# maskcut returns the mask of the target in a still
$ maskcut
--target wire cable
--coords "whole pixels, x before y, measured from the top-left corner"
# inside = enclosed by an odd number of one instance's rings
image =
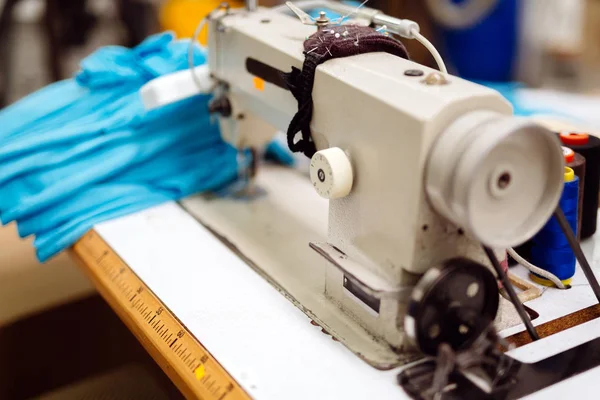
[[[550,281],[557,287],[560,289],[568,289],[557,276],[548,271],[536,266],[525,259],[518,254],[512,247],[506,250],[512,258],[525,267],[531,272],[543,277]]]
[[[436,62],[440,71],[444,74],[448,73],[446,66],[439,52],[433,44],[426,38],[416,29],[412,29],[411,32],[413,38],[420,42],[431,54]]]
[[[341,17],[331,21],[333,23],[337,23],[341,24],[345,20],[351,16],[359,12],[361,8],[362,8],[371,0],[364,0],[361,4],[352,11]]]
[[[192,77],[194,82],[199,89],[204,88],[200,80],[195,71],[194,54],[194,47],[196,43],[201,32],[209,19],[209,16],[207,16],[202,19],[197,27],[189,44],[188,51],[188,66],[191,72]]]
[[[519,299],[510,281],[501,266],[494,252],[488,246],[483,246],[484,252],[485,252],[497,275],[501,282],[518,314],[525,326],[532,340],[535,341],[539,339],[539,336],[528,315],[523,305]]]
[[[200,90],[204,90],[205,85],[202,84],[200,80],[195,71],[194,54],[194,47],[198,41],[199,37],[207,22],[212,18],[214,13],[219,10],[224,10],[226,13],[229,12],[230,7],[228,3],[221,3],[212,11],[200,21],[190,41],[188,49],[188,67],[191,72],[193,81]]]

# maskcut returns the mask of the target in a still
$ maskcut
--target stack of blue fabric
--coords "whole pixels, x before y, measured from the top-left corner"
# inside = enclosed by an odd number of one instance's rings
[[[82,62],[80,71],[74,78],[51,85],[0,112],[0,219],[3,225],[16,221],[20,237],[34,236],[38,259],[44,261],[71,245],[95,224],[165,202],[203,191],[221,190],[237,180],[238,174],[237,151],[222,140],[217,124],[207,112],[208,97],[200,95],[150,112],[145,111],[139,93],[140,87],[154,78],[187,68],[188,41],[178,41],[169,33],[152,36],[135,48],[109,47],[100,49]],[[195,56],[196,66],[205,63],[205,55],[198,45]]]

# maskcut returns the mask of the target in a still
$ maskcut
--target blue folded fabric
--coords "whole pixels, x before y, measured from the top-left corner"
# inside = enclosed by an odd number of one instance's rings
[[[170,171],[163,172],[164,177],[152,177],[149,168],[141,168],[131,173],[127,179],[142,183],[132,184],[122,183],[98,185],[80,194],[78,198],[68,200],[67,204],[62,204],[63,215],[41,215],[38,222],[33,224],[36,230],[36,238],[34,242],[39,258],[43,260],[55,254],[57,248],[64,248],[63,243],[67,246],[72,244],[96,224],[110,218],[120,217],[167,201],[179,199],[195,193],[219,189],[236,180],[238,172],[235,162],[237,151],[224,143],[188,157],[178,160],[177,164],[180,168],[172,167]],[[49,226],[48,221],[57,221],[53,225]],[[182,167],[188,166],[187,173]],[[21,229],[28,228],[20,224]]]
[[[195,193],[210,191],[221,194],[239,182],[240,157],[238,151],[223,141],[217,123],[208,113],[209,96],[201,95],[150,111],[144,109],[139,92],[143,85],[154,78],[188,68],[187,54],[189,41],[178,41],[169,33],[151,36],[133,50],[114,46],[102,48],[82,61],[80,70],[73,79],[53,84],[0,111],[0,223],[16,222],[20,237],[33,236],[38,258],[43,262],[71,245],[96,224],[172,200],[177,200]],[[265,150],[270,159],[288,165],[294,164],[289,151],[274,143]],[[198,45],[194,55],[195,65],[206,63],[206,55]]]
[[[120,207],[114,207],[108,206],[102,211],[98,210],[92,215],[82,215],[75,219],[63,225],[50,235],[44,238],[36,237],[34,244],[36,251],[37,258],[42,262],[49,260],[58,253],[74,244],[80,238],[93,226],[102,222],[134,213],[157,205],[173,199],[170,199],[153,193],[145,196],[140,194],[135,198],[131,200],[131,204]]]
[[[176,41],[171,33],[153,35],[134,49],[113,46],[100,49],[81,62],[81,70],[73,79],[53,84],[0,111],[0,219],[3,224],[15,221],[21,237],[34,235],[38,258],[44,261],[72,244],[97,223],[200,192],[223,190],[238,179],[237,151],[222,140],[217,124],[208,114],[208,96],[198,96],[149,112],[144,109],[139,93],[141,86],[154,78],[188,68],[187,53],[189,41]],[[199,45],[195,50],[195,64],[200,65],[207,60]]]
[[[172,152],[171,158],[177,157],[183,149],[193,146],[211,146],[222,143],[217,125],[212,124],[208,115],[199,115],[198,109],[206,105],[206,99],[202,97],[187,100],[182,104],[166,107],[146,114],[145,123],[137,123],[125,128],[119,126],[117,131],[112,132],[108,129],[96,132],[98,141],[102,140],[102,144],[91,151],[78,155],[77,151],[85,142],[73,149],[62,147],[46,146],[47,151],[54,151],[62,158],[67,158],[66,162],[60,162],[55,165],[51,162],[32,164],[34,170],[24,175],[19,172],[28,169],[21,165],[19,169],[11,168],[10,162],[6,169],[14,177],[7,182],[0,181],[4,189],[4,195],[0,197],[0,220],[5,224],[28,217],[39,210],[53,205],[76,192],[90,185],[110,179],[117,179],[126,169],[140,164],[155,163]]]

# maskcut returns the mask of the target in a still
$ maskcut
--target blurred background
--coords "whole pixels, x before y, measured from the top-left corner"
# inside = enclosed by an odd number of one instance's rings
[[[513,102],[519,115],[543,114],[572,121],[587,130],[600,130],[600,0],[371,0],[367,5],[392,15],[417,21],[423,34],[438,47],[453,74],[498,88]],[[0,227],[0,398],[81,398],[87,388],[111,388],[121,382],[143,382],[124,398],[179,398],[177,392],[156,367],[133,337],[100,299],[75,265],[64,254],[46,265],[37,264],[30,242],[18,240],[14,226]],[[52,82],[70,77],[78,68],[79,61],[99,46],[108,45],[134,46],[150,34],[164,30],[173,30],[181,37],[190,37],[200,19],[220,2],[211,0],[0,0],[0,109]],[[418,42],[404,40],[414,61],[436,67],[433,59]],[[260,5],[273,6],[284,1],[260,0]],[[69,330],[55,325],[57,318],[68,322]],[[147,388],[152,388],[153,397],[145,397]]]

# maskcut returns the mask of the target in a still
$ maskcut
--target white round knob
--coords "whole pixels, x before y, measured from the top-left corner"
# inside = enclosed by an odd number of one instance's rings
[[[315,189],[319,195],[327,199],[338,199],[346,196],[351,192],[353,181],[353,173],[350,161],[344,151],[337,147],[320,151],[315,154],[311,160],[310,171],[311,180]]]

